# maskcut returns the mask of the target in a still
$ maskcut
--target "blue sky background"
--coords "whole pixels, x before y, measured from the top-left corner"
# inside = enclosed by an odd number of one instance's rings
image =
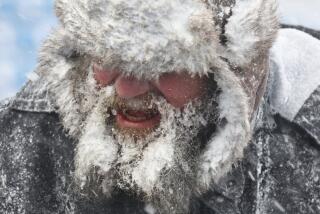
[[[33,70],[36,64],[37,52],[41,43],[50,30],[57,24],[57,22],[54,16],[52,5],[53,5],[53,0],[0,0],[0,99],[11,96],[20,88],[27,79],[27,77]]]
[[[47,35],[57,23],[53,10],[53,0],[0,0],[0,100],[7,97],[13,96],[27,80],[34,69],[36,64],[37,52],[42,42]],[[299,24],[316,29],[320,29],[320,0],[279,0],[280,5],[279,10],[280,15],[283,22],[291,24]]]

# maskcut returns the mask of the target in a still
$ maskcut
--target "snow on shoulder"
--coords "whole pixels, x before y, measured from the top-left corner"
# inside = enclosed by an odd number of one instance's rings
[[[304,103],[319,85],[320,81],[320,40],[313,37],[308,34],[298,30],[292,29],[281,29],[279,32],[278,37],[271,50],[271,65],[273,69],[273,81],[271,89],[272,89],[270,96],[271,105],[275,112],[278,113],[289,120],[293,120],[296,115]]]

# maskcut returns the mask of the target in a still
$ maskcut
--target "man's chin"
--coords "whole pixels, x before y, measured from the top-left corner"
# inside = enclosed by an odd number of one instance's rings
[[[140,129],[135,128],[123,127],[119,127],[117,124],[116,127],[116,134],[118,134],[122,136],[123,137],[129,137],[138,140],[142,139],[142,140],[153,134],[156,128],[138,128]]]

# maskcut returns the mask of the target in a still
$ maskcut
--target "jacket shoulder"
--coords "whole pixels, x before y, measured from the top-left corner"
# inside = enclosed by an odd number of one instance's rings
[[[304,32],[294,29],[281,29],[274,45],[271,50],[271,76],[269,92],[269,96],[271,107],[282,116],[291,121],[292,121],[307,100],[320,85],[320,40]]]
[[[306,101],[301,108],[293,120],[293,121],[301,127],[317,141],[320,146],[320,85],[311,95]]]
[[[72,140],[65,134],[57,114],[51,113],[23,111],[9,107],[1,108],[0,113],[0,177],[4,179],[0,183],[0,213],[35,213],[39,212],[40,208],[46,208],[43,213],[60,213],[56,211],[47,211],[56,209],[55,190],[56,177],[61,178],[65,176],[64,172],[72,163],[72,153],[74,149]]]
[[[291,122],[277,115],[275,119],[277,126],[272,130],[261,129],[256,136],[253,148],[256,149],[257,160],[255,160],[256,170],[252,172],[256,187],[253,190],[250,185],[247,190],[256,197],[256,208],[259,213],[299,213],[303,214],[316,213],[320,213],[320,194],[319,196],[320,186],[319,174],[320,166],[320,147],[316,145],[310,135]],[[252,179],[248,177],[247,181],[252,183]]]
[[[277,39],[271,51],[270,64],[271,70],[268,94],[271,108],[273,113],[281,115],[283,118],[296,123],[304,129],[314,138],[320,143],[320,104],[320,40],[304,32],[294,29],[281,29]]]

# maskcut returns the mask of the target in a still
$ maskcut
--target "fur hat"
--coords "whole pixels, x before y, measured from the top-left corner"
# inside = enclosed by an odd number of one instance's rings
[[[220,65],[221,58],[225,58],[239,66],[249,63],[254,57],[258,55],[260,50],[269,48],[274,37],[277,26],[275,12],[276,8],[275,0],[240,0],[236,3],[232,0],[221,1],[213,0],[163,0],[159,1],[139,0],[126,1],[122,0],[81,0],[75,1],[57,0],[55,5],[57,14],[66,33],[74,43],[79,52],[87,53],[105,61],[114,58],[121,62],[122,71],[136,76],[153,77],[165,72],[186,70],[193,73],[206,74],[213,68]]]
[[[202,75],[213,74],[221,93],[218,100],[220,117],[226,121],[209,141],[207,147],[202,155],[202,162],[199,178],[205,189],[212,181],[216,181],[230,169],[233,164],[242,157],[243,151],[251,138],[251,117],[259,102],[261,93],[264,89],[268,68],[268,54],[278,28],[276,9],[276,0],[131,0],[79,0],[75,1],[65,0],[55,0],[56,12],[61,24],[52,34],[43,46],[38,67],[38,73],[49,77],[51,91],[55,92],[57,105],[61,108],[75,109],[77,104],[72,96],[72,90],[70,84],[62,84],[63,80],[73,72],[79,66],[78,61],[71,60],[75,56],[102,61],[105,64],[119,67],[125,74],[148,79],[157,78],[161,73],[187,71],[193,75],[197,74]]]

